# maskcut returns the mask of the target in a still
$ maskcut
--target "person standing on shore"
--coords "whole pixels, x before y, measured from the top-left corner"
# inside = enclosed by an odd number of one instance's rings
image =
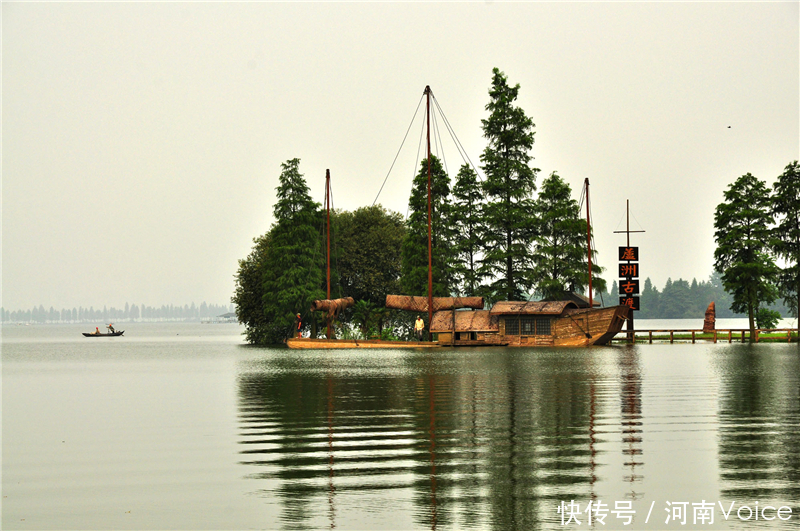
[[[418,316],[415,322],[415,334],[417,338],[418,341],[422,341],[424,328],[424,323],[421,317],[422,316]]]
[[[295,324],[294,331],[295,337],[300,338],[301,336],[302,321],[300,312],[299,314],[298,312],[295,319]]]

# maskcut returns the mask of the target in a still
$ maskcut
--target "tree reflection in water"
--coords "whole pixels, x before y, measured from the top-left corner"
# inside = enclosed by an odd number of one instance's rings
[[[800,380],[800,351],[796,345],[766,345],[732,344],[715,360],[721,381],[721,394],[719,404],[719,460],[722,497],[727,500],[751,503],[758,500],[762,505],[768,501],[784,504],[789,500],[800,500]]]

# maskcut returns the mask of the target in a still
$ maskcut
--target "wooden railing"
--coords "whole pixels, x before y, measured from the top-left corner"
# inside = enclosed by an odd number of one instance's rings
[[[630,343],[631,333],[636,341],[642,341],[645,337],[649,343],[653,343],[655,333],[657,341],[668,341],[672,343],[676,341],[690,341],[694,343],[698,340],[717,342],[727,340],[728,343],[732,343],[734,339],[744,342],[750,338],[750,329],[720,329],[708,332],[698,329],[657,329],[652,330],[634,330],[633,332],[625,330],[618,332],[612,341],[626,341]],[[785,333],[787,343],[797,339],[797,328],[781,328],[779,329],[756,329],[754,339],[756,343],[760,341],[760,336],[765,333]],[[774,334],[771,339],[775,338]]]

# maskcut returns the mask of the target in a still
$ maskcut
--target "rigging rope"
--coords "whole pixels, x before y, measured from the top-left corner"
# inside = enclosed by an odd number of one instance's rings
[[[467,153],[454,131],[435,97],[433,98],[435,106],[441,115],[447,129],[454,141],[458,151],[464,161],[469,163],[470,167],[475,171],[478,178],[482,183],[483,180],[480,173],[472,162]]]
[[[373,203],[373,207],[374,206],[383,189],[387,179],[397,159],[407,137],[412,125],[415,118],[419,110],[419,108],[424,97],[424,93],[420,99],[417,107],[407,130],[400,147],[385,178]]]

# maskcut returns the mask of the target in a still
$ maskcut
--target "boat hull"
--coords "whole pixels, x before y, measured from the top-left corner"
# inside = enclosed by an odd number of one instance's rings
[[[104,333],[100,334],[92,333],[81,333],[86,337],[113,337],[122,336],[124,332],[125,331],[116,331],[118,332],[110,333]]]
[[[323,350],[332,349],[361,349],[365,348],[376,349],[393,349],[402,348],[406,349],[427,348],[433,348],[442,347],[438,343],[432,342],[400,341],[370,340],[341,339],[309,338],[291,338],[286,341],[287,346],[291,349],[319,349]]]
[[[493,331],[475,331],[476,339],[468,340],[454,339],[453,331],[438,331],[439,341],[442,346],[452,346],[456,347],[471,346],[545,347],[583,347],[608,344],[622,328],[628,315],[629,310],[625,305],[605,308],[581,309],[574,308],[568,309],[558,316],[552,318],[551,327],[552,333],[539,335],[503,335],[504,327],[499,326]]]

